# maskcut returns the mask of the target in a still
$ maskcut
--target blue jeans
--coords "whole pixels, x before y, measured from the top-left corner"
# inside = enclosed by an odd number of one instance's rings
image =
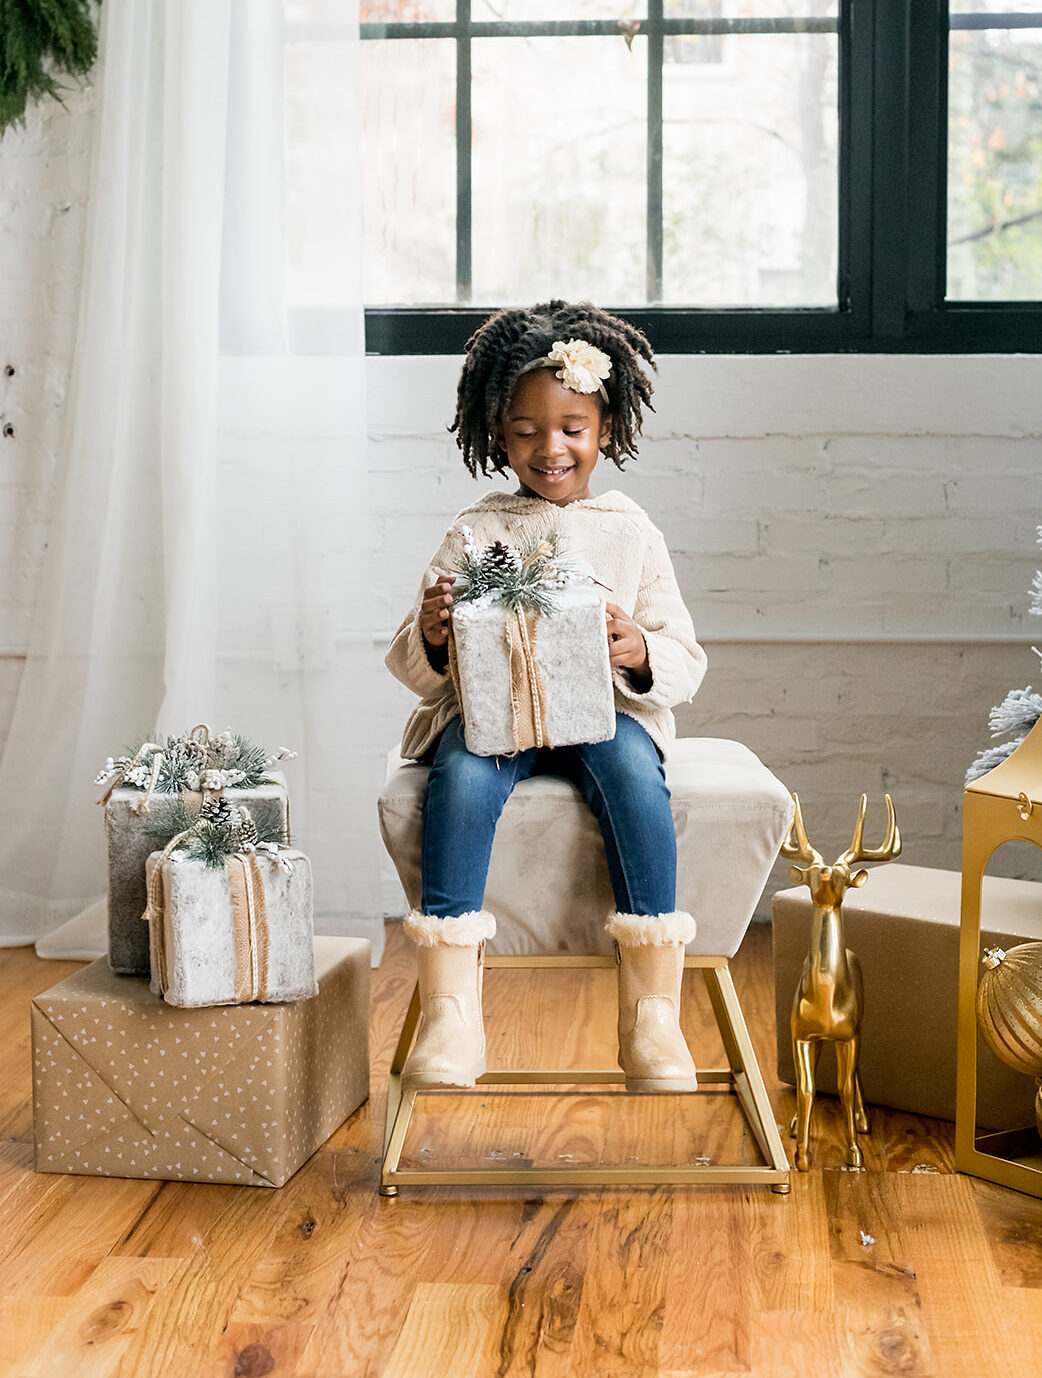
[[[609,873],[618,911],[649,916],[675,910],[676,838],[664,769],[653,741],[642,726],[631,717],[619,713],[613,740],[551,749],[532,748],[512,756],[481,757],[466,749],[461,720],[456,718],[444,729],[433,755],[423,813],[422,870],[422,912],[446,918],[481,909],[496,824],[513,786],[535,774],[559,774],[572,782],[596,818],[603,837]]]

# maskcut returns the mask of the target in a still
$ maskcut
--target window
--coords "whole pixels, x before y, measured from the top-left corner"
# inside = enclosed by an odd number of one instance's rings
[[[1042,3],[1037,0],[738,0],[362,0],[368,282],[367,347],[379,353],[457,352],[491,307],[557,295],[588,297],[641,325],[664,352],[1042,350]]]

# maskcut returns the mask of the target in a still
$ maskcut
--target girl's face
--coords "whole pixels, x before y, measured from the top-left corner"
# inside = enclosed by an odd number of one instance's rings
[[[509,465],[520,481],[523,494],[542,498],[561,506],[590,496],[589,481],[599,456],[600,447],[608,442],[611,428],[610,416],[602,413],[599,394],[580,394],[562,385],[552,367],[540,368],[522,376],[497,428],[497,438],[507,454]]]

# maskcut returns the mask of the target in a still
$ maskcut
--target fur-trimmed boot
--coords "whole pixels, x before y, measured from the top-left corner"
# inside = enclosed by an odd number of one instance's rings
[[[619,958],[619,1064],[625,1074],[627,1092],[671,1092],[692,1091],[697,1088],[696,1068],[679,1025],[680,1002],[685,946],[695,935],[695,920],[683,910],[650,916],[613,913],[605,929],[616,941]]]
[[[469,912],[457,917],[441,918],[412,911],[404,921],[404,931],[415,945],[422,1020],[417,1037],[403,1069],[402,1084],[407,1090],[434,1087],[471,1087],[486,1069],[485,1044],[481,1007],[484,942],[495,935],[496,927],[493,914],[483,910]]]

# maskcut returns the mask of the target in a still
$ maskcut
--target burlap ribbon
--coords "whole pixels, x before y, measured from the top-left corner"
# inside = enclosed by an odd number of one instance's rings
[[[546,730],[546,704],[544,687],[535,654],[537,629],[539,614],[533,611],[518,610],[514,612],[504,612],[504,631],[509,655],[512,732],[515,753],[534,747],[553,746]],[[463,698],[454,635],[450,624],[447,647],[450,674],[462,709]]]
[[[253,853],[233,853],[226,858],[225,867],[229,883],[236,968],[232,1004],[268,999],[270,930],[264,890],[264,878]],[[156,976],[161,994],[171,985],[166,937],[164,867],[174,850],[189,837],[192,830],[187,830],[168,843],[152,872],[148,888],[148,903],[142,918],[152,924],[156,957]]]
[[[235,853],[226,859],[226,869],[230,884],[233,913],[233,930],[236,956],[235,1003],[266,1000],[268,996],[269,952],[270,931],[265,897],[263,876],[254,854]]]

